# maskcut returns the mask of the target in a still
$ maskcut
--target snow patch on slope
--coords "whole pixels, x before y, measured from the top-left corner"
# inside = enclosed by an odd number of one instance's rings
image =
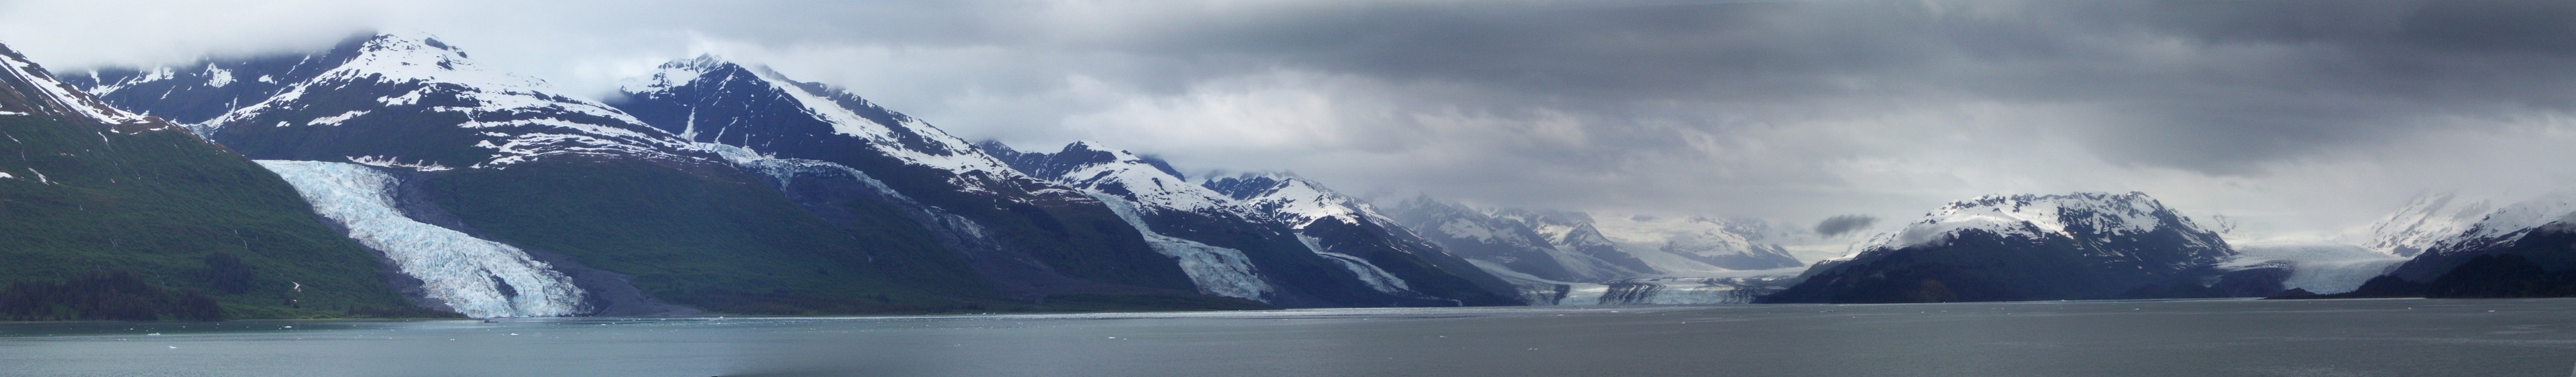
[[[347,229],[351,238],[384,253],[404,274],[420,279],[428,297],[444,303],[459,313],[477,318],[571,316],[585,311],[584,294],[569,278],[513,246],[473,237],[461,232],[409,219],[396,209],[391,192],[398,182],[393,176],[358,164],[325,162],[262,160],[256,162],[285,178],[322,215]]]
[[[4,74],[16,81],[28,84],[27,100],[36,102],[37,109],[0,109],[4,111],[22,114],[44,112],[56,112],[65,117],[87,119],[107,124],[126,124],[146,122],[146,117],[115,108],[67,83],[58,80],[40,66],[28,60],[15,51],[0,45],[0,74]]]

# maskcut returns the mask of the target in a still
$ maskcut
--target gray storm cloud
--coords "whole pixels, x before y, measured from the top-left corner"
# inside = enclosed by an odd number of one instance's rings
[[[2368,221],[2419,191],[2461,191],[2505,198],[2576,185],[2568,143],[2576,141],[2576,26],[2576,2],[2524,0],[2398,1],[1538,1],[1505,3],[1446,1],[1021,2],[1017,1],[511,2],[306,1],[54,2],[0,0],[0,39],[48,65],[71,67],[166,63],[196,56],[312,48],[355,30],[422,30],[463,46],[491,65],[538,76],[580,92],[599,93],[662,60],[709,52],[769,64],[799,78],[840,84],[965,137],[1038,147],[1091,139],[1165,157],[1181,170],[1293,170],[1351,191],[1424,192],[1457,199],[1528,206],[1809,219],[1847,213],[1912,213],[1981,194],[2146,191],[2184,210],[2232,213],[2254,233],[2326,232]]]
[[[1867,229],[1878,221],[1877,217],[1856,214],[1834,216],[1821,221],[1813,228],[1815,232],[1825,237],[1836,237]]]

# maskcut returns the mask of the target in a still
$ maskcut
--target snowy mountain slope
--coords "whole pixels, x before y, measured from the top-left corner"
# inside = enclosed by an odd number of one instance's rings
[[[1803,275],[1804,281],[1764,300],[1775,302],[1912,302],[1993,301],[2143,297],[2264,296],[2280,290],[2280,280],[2290,273],[2278,268],[2228,270],[2217,267],[2239,255],[2217,233],[2203,228],[2147,195],[2136,194],[2080,193],[2065,195],[1992,195],[1948,204],[1852,256],[1819,263]]]
[[[1639,258],[1623,250],[1594,226],[1594,220],[1589,214],[1569,211],[1541,211],[1518,209],[1505,209],[1492,212],[1496,218],[1520,222],[1560,251],[1599,261],[1607,266],[1636,273],[1649,274],[1657,271]]]
[[[2411,257],[2465,232],[2498,208],[2484,200],[2465,199],[2450,193],[2422,194],[2366,229],[2367,235],[2354,241],[2361,246],[2403,257]]]
[[[151,103],[145,114],[164,118],[177,123],[192,125],[202,123],[246,106],[262,102],[350,60],[358,49],[337,49],[319,54],[282,54],[235,60],[208,60],[179,65],[142,68],[122,67],[105,68],[66,77],[66,81],[110,103],[125,104]]]
[[[1074,188],[1028,176],[979,149],[920,120],[887,110],[838,88],[791,80],[771,70],[705,57],[669,62],[652,74],[625,81],[624,96],[610,102],[656,128],[695,142],[728,145],[768,157],[827,162],[859,171],[944,218],[964,220],[924,222],[942,234],[979,234],[991,241],[953,245],[980,275],[1004,292],[1030,297],[1062,293],[1145,292],[1122,287],[1188,292],[1196,285],[1169,257],[1155,251],[1139,230],[1123,221],[1108,205]],[[1067,278],[1104,284],[1066,284]]]
[[[478,318],[571,316],[588,312],[583,293],[568,277],[516,247],[470,236],[464,233],[412,220],[396,209],[392,195],[397,179],[365,165],[326,162],[265,160],[258,162],[294,185],[318,213],[349,230],[349,237],[383,253],[402,273],[421,280],[427,297],[458,313]]]
[[[1315,252],[1343,262],[1356,260],[1366,265],[1345,264],[1346,268],[1363,277],[1383,272],[1413,292],[1455,300],[1465,305],[1506,305],[1527,303],[1519,292],[1521,288],[1414,234],[1376,211],[1373,205],[1304,179],[1286,173],[1249,173],[1201,181],[1201,185],[1237,200],[1256,215],[1288,227]]]
[[[1974,230],[2009,237],[2032,238],[2056,237],[2109,238],[2147,234],[2171,225],[2179,230],[2180,241],[2196,247],[2224,246],[2224,241],[2182,216],[2176,214],[2142,193],[2126,194],[2080,193],[2069,195],[1992,195],[1949,204],[1898,232],[1890,247],[1939,245],[1964,231]],[[2196,254],[2191,260],[2206,259]]]
[[[2490,254],[2506,253],[2522,255],[2547,268],[2558,269],[2576,267],[2576,254],[2564,251],[2569,234],[2568,224],[2576,224],[2576,193],[2563,191],[2538,196],[2495,209],[2455,234],[2435,241],[2420,254],[2390,273],[2395,276],[2413,281],[2428,281],[2476,256]]]
[[[651,75],[626,79],[621,89],[630,96],[621,105],[654,125],[693,141],[739,146],[762,152],[791,156],[826,155],[817,149],[843,149],[876,153],[910,164],[942,170],[958,175],[957,186],[973,189],[987,183],[965,177],[984,175],[995,181],[1019,178],[1019,173],[962,139],[954,137],[921,120],[886,109],[846,91],[816,83],[795,81],[764,67],[744,66],[709,56],[666,63]],[[734,97],[746,99],[730,111],[697,112],[710,106],[707,100]]]
[[[112,127],[122,131],[130,132],[163,127],[167,125],[120,109],[78,90],[75,86],[60,80],[13,49],[0,45],[0,86],[10,90],[0,90],[0,116],[40,116],[122,127]]]
[[[1216,249],[1245,257],[1242,270],[1261,270],[1260,279],[1278,287],[1276,296],[1259,299],[1285,306],[1382,306],[1457,305],[1456,301],[1397,288],[1411,286],[1358,256],[1337,257],[1316,250],[1317,245],[1278,222],[1256,215],[1236,199],[1185,180],[1165,163],[1090,142],[1075,142],[1054,153],[1022,152],[991,141],[979,146],[1022,172],[1089,192],[1120,209],[1121,215],[1138,228],[1165,253],[1180,257],[1171,250]],[[1189,266],[1190,258],[1180,258],[1195,278],[1206,274]],[[1198,278],[1204,291],[1210,279]]]
[[[1092,142],[1075,142],[1054,153],[1020,152],[998,143],[988,142],[978,146],[1006,161],[1008,165],[1031,175],[1070,186],[1113,195],[1148,206],[1143,209],[1151,211],[1183,211],[1215,216],[1247,219],[1253,216],[1233,199],[1210,189],[1188,182],[1164,163],[1139,156],[1131,152],[1104,147]]]

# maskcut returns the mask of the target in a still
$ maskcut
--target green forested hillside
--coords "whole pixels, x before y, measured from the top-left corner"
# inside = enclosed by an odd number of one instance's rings
[[[123,300],[159,306],[186,306],[190,294],[214,298],[225,318],[310,317],[409,311],[411,305],[390,288],[376,255],[323,223],[287,183],[249,160],[175,128],[121,133],[100,125],[34,116],[0,116],[0,172],[12,178],[0,178],[0,284],[17,285],[0,292],[0,319],[137,319],[133,315],[80,310],[83,300]],[[182,308],[159,308],[155,316],[165,319],[205,319]],[[78,288],[92,284],[91,291],[124,293],[80,295],[27,293]],[[135,282],[151,288],[110,287]]]

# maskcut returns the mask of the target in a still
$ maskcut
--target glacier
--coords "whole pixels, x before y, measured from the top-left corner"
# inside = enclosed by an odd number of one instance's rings
[[[422,280],[425,295],[464,315],[480,318],[573,316],[586,312],[585,292],[573,284],[570,278],[515,247],[407,218],[397,208],[391,193],[399,181],[391,175],[364,165],[334,162],[259,160],[259,164],[282,176],[311,204],[316,212],[348,230],[349,237],[384,254],[403,274]]]
[[[1270,295],[1276,292],[1276,288],[1263,280],[1243,252],[1156,233],[1138,214],[1133,203],[1111,195],[1089,191],[1085,192],[1106,204],[1114,213],[1139,231],[1153,250],[1175,259],[1202,293],[1267,302]]]
[[[1404,294],[1410,292],[1411,288],[1406,282],[1377,266],[1359,257],[1340,253],[1328,252],[1318,239],[1301,234],[1296,236],[1301,243],[1317,254],[1340,265],[1358,276],[1364,283],[1381,292],[1393,294]]]
[[[2369,279],[2388,273],[2409,258],[2356,245],[2334,244],[2260,244],[2238,246],[2239,255],[2233,260],[2218,266],[2225,269],[2241,269],[2277,266],[2286,267],[2292,274],[2282,282],[2284,289],[2301,289],[2317,293],[2333,293],[2353,291]]]

